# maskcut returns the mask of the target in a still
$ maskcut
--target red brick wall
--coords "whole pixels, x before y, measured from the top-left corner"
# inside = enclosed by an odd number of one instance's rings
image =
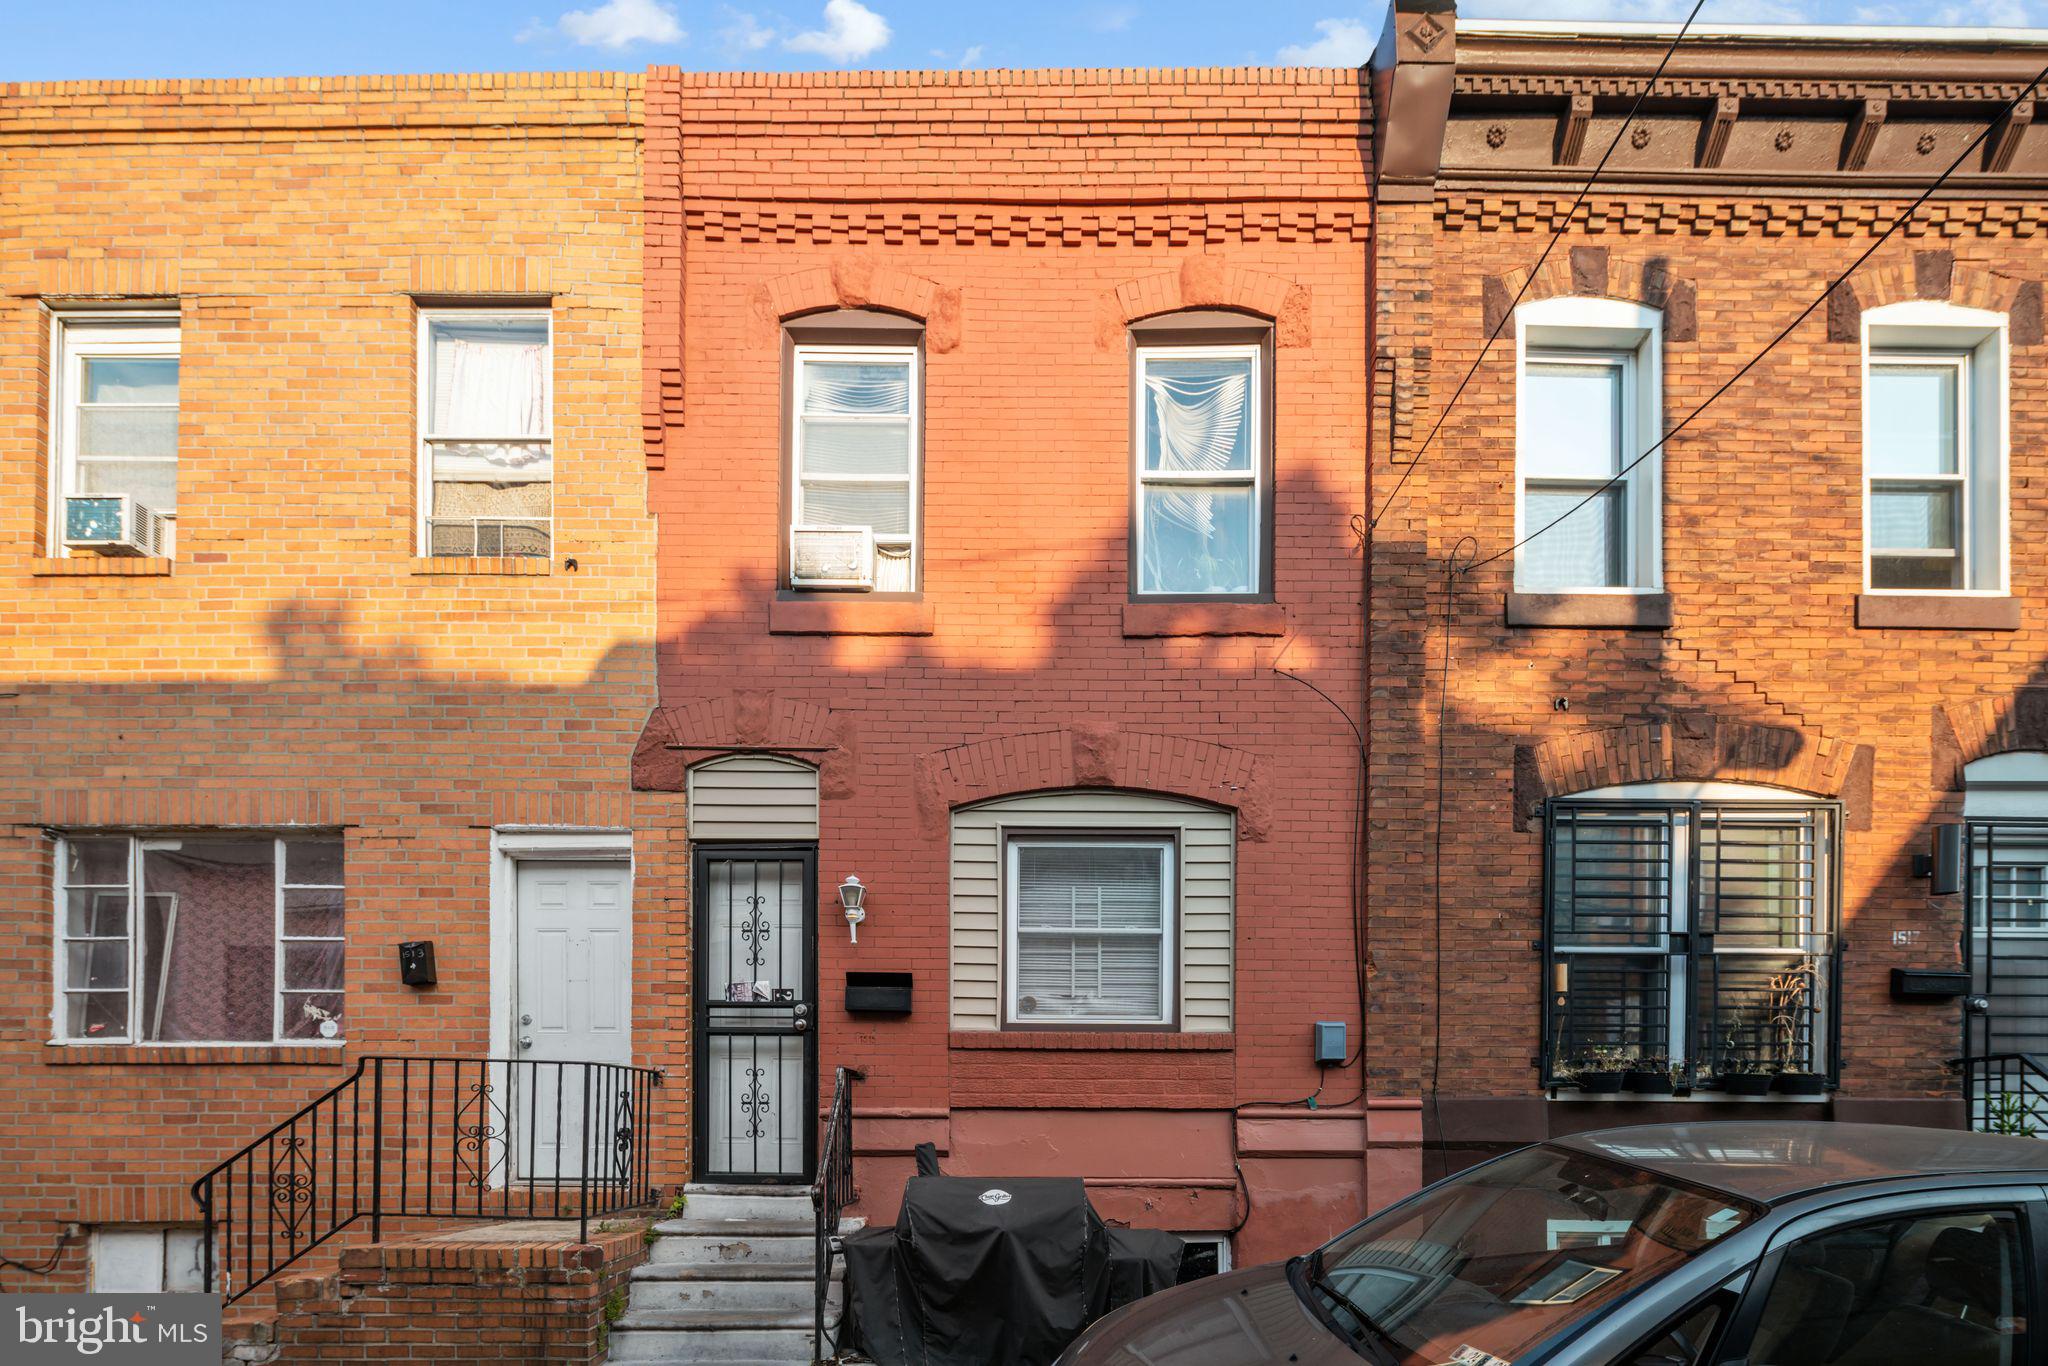
[[[640,79],[633,76],[497,76],[0,86],[0,488],[0,640],[0,894],[8,911],[0,936],[0,1130],[0,1252],[38,1263],[72,1221],[194,1219],[189,1182],[375,1052],[486,1051],[490,827],[511,823],[640,827],[642,981],[652,1003],[680,969],[662,943],[673,798],[629,794],[627,756],[652,702],[652,522],[645,508],[638,429]],[[288,826],[342,828],[347,839],[347,1048],[140,1051],[51,1047],[51,827]],[[554,295],[558,552],[554,563],[460,565],[415,558],[415,294],[495,297]],[[178,310],[182,325],[179,554],[176,564],[50,559],[45,541],[49,310],[70,303],[142,297]],[[399,984],[394,945],[412,937],[437,940],[440,985],[423,991]],[[80,1284],[85,1242],[76,1239],[49,1283],[7,1274],[7,1289]],[[667,1010],[641,1014],[644,1058],[664,1062]]]
[[[2048,506],[2027,462],[2045,437],[2039,324],[2025,318],[2048,219],[2037,206],[1938,201],[1853,279],[1864,308],[1920,296],[2014,311],[2011,405],[2013,590],[2023,614],[2019,631],[1860,629],[1862,447],[1859,342],[1832,339],[1825,307],[1665,450],[1664,564],[1674,621],[1668,630],[1507,628],[1509,558],[1456,577],[1448,639],[1452,652],[1441,771],[1437,759],[1447,554],[1467,535],[1466,560],[1503,552],[1514,538],[1513,323],[1508,325],[1379,531],[1374,560],[1376,658],[1373,881],[1376,1088],[1408,1095],[1440,1066],[1443,1097],[1522,1100],[1497,1138],[1531,1137],[1566,1121],[1537,1101],[1541,836],[1530,799],[1638,777],[1681,776],[1773,783],[1845,799],[1841,1091],[1832,1113],[1949,1120],[1957,1084],[1943,1066],[1961,1045],[1955,1005],[1899,1006],[1888,999],[1889,969],[1958,962],[1959,898],[1932,899],[1909,871],[1934,819],[1960,813],[1936,737],[1941,708],[2010,710],[2019,690],[2043,683],[2047,581],[2033,555]],[[1590,290],[1628,298],[1653,263],[1696,293],[1694,335],[1666,324],[1663,406],[1667,427],[1692,410],[1822,290],[1902,204],[1595,196],[1528,297]],[[1376,474],[1384,498],[1487,337],[1489,294],[1505,302],[1541,252],[1564,200],[1443,193],[1435,204],[1388,208],[1382,215],[1382,336],[1406,387],[1403,437]],[[1435,1034],[1431,835],[1438,782],[1443,786],[1442,1031]],[[1529,750],[1518,794],[1516,751]]]
[[[1060,1155],[1070,1175],[1147,1178],[1148,1148],[1186,1112],[1311,1093],[1310,1021],[1356,1018],[1348,884],[1355,760],[1345,719],[1273,665],[1299,671],[1350,710],[1358,707],[1358,550],[1349,520],[1362,507],[1366,226],[1361,93],[1354,73],[1281,71],[959,73],[758,78],[650,75],[648,419],[660,526],[658,663],[667,743],[824,745],[823,898],[850,872],[873,888],[857,948],[830,922],[822,932],[821,1062],[866,1068],[858,1103],[875,1121],[946,1145],[954,1106],[1011,1105],[1019,1136],[1045,1124],[1044,1106],[1127,1107],[1130,1144]],[[1226,1052],[973,1052],[948,1047],[947,807],[977,797],[1073,783],[1152,786],[1239,807],[1235,1029]],[[1129,319],[1178,307],[1237,305],[1276,319],[1277,612],[1224,613],[1236,635],[1136,634],[1160,623],[1125,622],[1129,488]],[[929,635],[849,635],[812,616],[801,635],[775,597],[782,488],[780,319],[806,310],[872,303],[926,319],[924,609]],[[901,1021],[850,1018],[841,1007],[844,971],[857,968],[916,972],[915,1014]],[[1004,1171],[1005,1152],[954,1147],[954,1169]],[[1222,1186],[1233,1180],[1228,1143],[1214,1144],[1202,1172]],[[1275,1195],[1248,1234],[1254,1247],[1285,1209]],[[881,1214],[894,1208],[893,1176],[870,1183]],[[858,629],[856,602],[832,610],[838,627]],[[1343,1222],[1340,1209],[1301,1211],[1316,1226]],[[1328,1079],[1333,1099],[1357,1089],[1348,1072]],[[1152,758],[1179,744],[1210,759]]]

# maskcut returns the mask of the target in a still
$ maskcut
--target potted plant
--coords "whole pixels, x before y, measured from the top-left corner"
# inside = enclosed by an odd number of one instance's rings
[[[1622,1090],[1624,1054],[1619,1049],[1603,1046],[1592,1048],[1586,1058],[1575,1063],[1568,1069],[1570,1081],[1581,1092],[1589,1094],[1614,1094]]]
[[[1674,1093],[1673,1074],[1670,1064],[1663,1057],[1644,1057],[1629,1060],[1623,1068],[1622,1089],[1635,1094],[1668,1095]]]
[[[1724,1062],[1715,1079],[1717,1086],[1723,1093],[1731,1096],[1760,1097],[1770,1093],[1773,1083],[1773,1073],[1761,1059],[1753,1058],[1731,1058]]]
[[[1802,1059],[1796,1058],[1801,1010],[1818,965],[1810,955],[1791,971],[1771,977],[1768,989],[1768,998],[1772,1011],[1770,1022],[1777,1046],[1777,1063],[1771,1088],[1779,1094],[1806,1097],[1823,1096],[1826,1090],[1826,1077],[1805,1069]]]

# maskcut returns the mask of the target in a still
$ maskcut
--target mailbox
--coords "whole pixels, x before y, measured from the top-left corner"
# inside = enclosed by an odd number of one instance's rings
[[[400,943],[398,950],[402,983],[410,986],[431,986],[437,983],[434,945],[433,941],[409,941]]]

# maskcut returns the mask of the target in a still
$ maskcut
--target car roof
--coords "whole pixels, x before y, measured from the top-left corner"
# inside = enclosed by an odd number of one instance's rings
[[[1552,1140],[1553,1146],[1593,1153],[1684,1182],[1720,1190],[1764,1205],[1835,1187],[1918,1176],[1976,1174],[2048,1178],[2048,1142],[1967,1131],[1842,1122],[1738,1120],[1637,1126],[1590,1132]]]

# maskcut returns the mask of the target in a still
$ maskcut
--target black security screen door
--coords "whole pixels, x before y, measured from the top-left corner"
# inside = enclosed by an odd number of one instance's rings
[[[696,1152],[699,1181],[806,1184],[814,1170],[816,1131],[816,846],[709,846],[697,848],[694,867],[697,944]]]
[[[1967,821],[1966,922],[1963,949],[1973,997],[1982,1005],[1963,1012],[1966,1093],[1972,1127],[2041,1132],[2048,1113],[2048,981],[2048,820],[2010,818]]]

